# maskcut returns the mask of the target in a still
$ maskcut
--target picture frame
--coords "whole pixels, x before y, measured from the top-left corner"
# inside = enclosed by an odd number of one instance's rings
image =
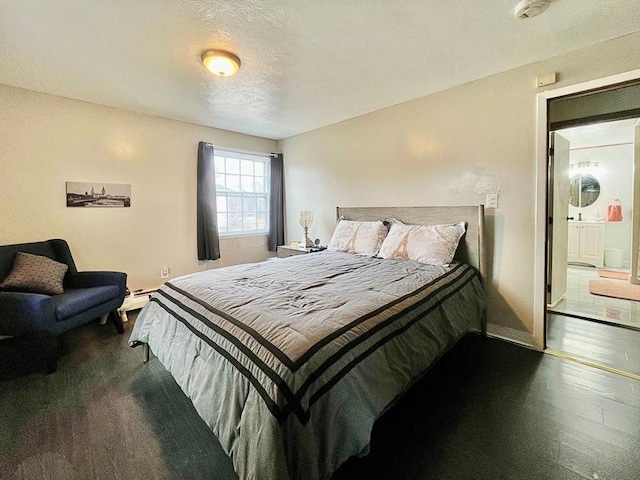
[[[66,197],[67,207],[95,207],[118,208],[126,208],[131,206],[131,184],[116,184],[100,182],[66,182]]]

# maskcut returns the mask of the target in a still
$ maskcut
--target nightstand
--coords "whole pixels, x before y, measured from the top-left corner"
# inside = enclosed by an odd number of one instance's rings
[[[297,248],[291,247],[287,245],[277,246],[277,258],[284,258],[296,255],[301,255],[306,254],[311,252],[310,248],[305,249],[303,248]]]

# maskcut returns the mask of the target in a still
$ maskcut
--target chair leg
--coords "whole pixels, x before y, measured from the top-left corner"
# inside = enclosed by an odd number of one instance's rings
[[[124,328],[120,315],[119,315],[117,310],[115,310],[111,312],[110,311],[109,315],[116,328],[117,332],[120,334],[124,333]]]
[[[143,351],[144,355],[143,362],[146,363],[149,361],[150,352],[150,348],[148,344],[144,342],[143,347]]]
[[[45,337],[44,342],[45,340],[46,345],[43,349],[46,353],[45,370],[46,374],[52,374],[57,371],[58,363],[58,359],[61,355],[63,350],[63,340],[61,335],[56,337]]]

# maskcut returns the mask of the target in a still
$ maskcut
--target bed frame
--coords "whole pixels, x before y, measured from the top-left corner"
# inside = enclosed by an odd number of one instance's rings
[[[204,340],[218,354],[212,369],[206,372],[207,385],[213,382],[221,365],[232,365],[246,380],[239,377],[243,391],[253,388],[248,414],[253,424],[265,429],[265,438],[276,441],[271,449],[258,448],[257,452],[269,452],[274,454],[270,461],[248,463],[242,460],[260,446],[250,437],[237,437],[237,444],[223,431],[228,426],[235,428],[245,425],[239,412],[221,423],[207,422],[211,428],[222,428],[221,443],[226,451],[240,453],[234,459],[234,469],[241,474],[265,471],[269,478],[282,478],[287,469],[301,477],[301,465],[315,465],[324,476],[342,463],[346,457],[361,454],[374,419],[381,415],[430,369],[426,364],[436,360],[466,332],[466,321],[483,314],[484,301],[477,272],[465,267],[452,267],[450,278],[426,277],[415,292],[418,298],[410,299],[411,293],[401,292],[401,297],[389,302],[390,298],[373,296],[378,307],[370,313],[363,309],[368,303],[358,303],[354,318],[325,335],[294,360],[286,358],[279,345],[244,329],[245,336],[232,336],[231,330],[241,321],[216,310],[214,305],[206,302],[200,305],[213,314],[204,318],[163,288],[162,297],[175,300],[178,311],[172,312],[178,318],[182,311],[199,316],[197,321],[206,322],[218,337],[225,338],[238,353],[232,352],[217,344],[217,338],[210,339],[193,324],[184,323],[181,355],[192,349],[189,343]],[[468,227],[454,258],[483,270],[483,206],[468,207],[338,208],[337,215],[352,220],[374,220],[395,218],[406,223],[447,224],[464,221]],[[217,397],[211,389],[184,388],[192,398],[204,399],[205,403],[194,402],[204,419],[216,418],[230,397]],[[374,372],[369,368],[391,357],[388,367],[406,369],[405,374],[388,381],[383,377],[375,396],[360,383],[387,369]],[[348,397],[357,408],[360,401],[368,402],[362,416],[336,429],[321,419],[338,417],[345,411],[342,406]],[[149,351],[144,315],[132,334],[133,346],[144,344],[146,362]],[[298,462],[297,458],[307,452],[306,447],[318,446],[328,452],[317,462]],[[409,350],[424,348],[424,355],[418,360],[394,363],[393,355],[404,355],[403,345]],[[394,261],[373,259],[368,262],[355,258],[349,258],[372,275],[369,265]],[[452,306],[471,309],[443,312],[441,303],[451,298]],[[354,374],[353,378],[346,380],[333,397],[321,397],[348,376]],[[301,447],[290,453],[288,442],[278,443],[280,437],[293,443],[302,438]],[[443,330],[423,332],[428,323],[445,323]],[[224,327],[211,323],[218,314],[234,325]],[[176,357],[176,363],[167,362],[167,368],[182,371],[181,357]],[[180,291],[177,284],[174,290],[198,302],[197,292]],[[284,436],[281,427],[290,413],[298,418],[291,420]],[[452,325],[450,315],[463,317],[465,324]],[[158,346],[169,348],[170,337],[158,338]],[[422,272],[446,273],[446,269],[424,267]],[[249,343],[259,343],[260,355],[249,349]],[[294,378],[293,373],[302,365],[309,370]],[[171,334],[174,325],[169,322],[160,328]],[[311,406],[316,400],[322,403],[312,414]],[[319,421],[306,430],[304,426],[310,420]],[[400,336],[420,320],[421,325]],[[305,257],[298,257],[300,262],[316,261]],[[276,403],[274,394],[281,395],[282,403]],[[292,387],[288,384],[288,376],[297,383]],[[469,288],[453,298],[466,284]],[[435,317],[426,317],[431,312],[435,312]],[[318,352],[318,357],[307,363]]]
[[[484,246],[484,205],[474,206],[431,206],[409,207],[337,207],[337,219],[341,218],[358,221],[371,221],[395,218],[407,224],[449,224],[464,221],[466,225],[466,232],[460,241],[454,259],[467,263],[478,269],[484,282],[486,282],[487,276]],[[149,346],[144,343],[144,363],[149,361]],[[486,333],[486,315],[481,322],[480,328],[482,333]]]

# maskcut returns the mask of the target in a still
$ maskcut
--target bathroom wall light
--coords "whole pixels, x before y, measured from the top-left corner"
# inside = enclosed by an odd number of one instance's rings
[[[576,163],[570,164],[570,171],[577,171],[580,173],[592,173],[598,171],[599,167],[599,162],[587,161],[584,161]]]
[[[239,57],[229,52],[222,50],[206,50],[201,53],[201,58],[202,62],[207,69],[214,74],[223,77],[227,77],[233,75],[239,70],[241,63]]]

